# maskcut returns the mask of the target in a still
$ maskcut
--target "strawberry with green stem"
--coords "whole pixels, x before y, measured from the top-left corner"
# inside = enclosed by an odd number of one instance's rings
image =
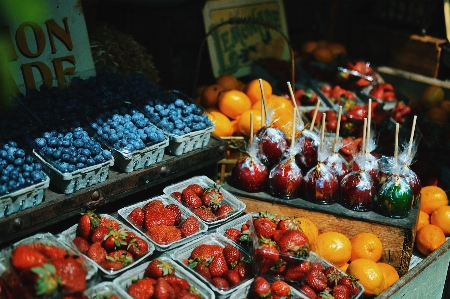
[[[147,277],[157,279],[161,277],[170,276],[175,274],[175,269],[173,265],[168,261],[156,258],[151,261],[150,262],[146,268],[144,272],[144,276]]]
[[[224,196],[220,190],[220,185],[218,184],[214,184],[216,185],[205,188],[201,199],[204,206],[212,208],[214,210],[216,210],[220,208],[224,200]]]
[[[78,235],[86,239],[87,239],[91,236],[92,231],[100,225],[101,216],[100,215],[95,213],[93,210],[90,210],[85,213],[82,213],[80,218],[78,222],[77,231]]]
[[[115,230],[110,230],[110,231],[105,237],[105,239],[102,244],[103,248],[105,248],[106,251],[110,252],[123,248],[127,247],[128,234],[128,230],[121,228],[123,229]]]

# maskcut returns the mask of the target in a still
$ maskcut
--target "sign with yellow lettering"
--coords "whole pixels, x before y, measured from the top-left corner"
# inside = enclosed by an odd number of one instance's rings
[[[95,68],[91,53],[88,35],[80,0],[24,0],[18,1],[0,0],[0,50],[0,61],[7,61],[7,80],[13,82],[13,92],[19,91],[24,92],[25,88],[30,89],[36,89],[43,84],[62,87],[70,76],[76,75],[84,78],[95,75]]]
[[[203,13],[205,28],[208,35],[208,45],[212,67],[215,77],[228,73],[240,77],[250,74],[253,63],[257,60],[267,58],[274,58],[282,60],[290,60],[289,46],[287,42],[288,34],[283,4],[282,0],[214,0],[206,2]]]

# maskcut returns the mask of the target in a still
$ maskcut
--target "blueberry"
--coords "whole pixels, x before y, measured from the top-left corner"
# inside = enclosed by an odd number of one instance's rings
[[[6,184],[9,180],[8,176],[6,175],[1,175],[0,178],[0,184]]]
[[[43,134],[43,138],[48,139],[53,136],[51,134],[50,132],[44,132]]]
[[[12,147],[16,147],[16,149],[18,145],[17,144],[15,141],[9,140],[7,143],[8,145]]]
[[[7,151],[2,149],[1,151],[0,149],[0,158],[5,159],[7,155]]]
[[[57,160],[61,158],[62,154],[62,153],[61,149],[58,149],[54,151],[52,155],[53,159]]]
[[[158,104],[157,105],[156,104],[154,108],[156,112],[157,110],[158,112],[164,109],[164,107],[162,105]]]
[[[91,156],[91,152],[87,149],[85,148],[83,149],[79,152],[83,155],[88,157]]]
[[[6,194],[8,191],[8,189],[6,185],[0,185],[0,194]]]
[[[26,155],[25,160],[24,158],[25,163],[29,164],[34,163],[34,159],[33,156],[29,155]]]
[[[15,159],[14,163],[16,166],[20,166],[24,164],[24,159],[22,158],[19,158]]]
[[[14,163],[15,159],[14,155],[12,154],[8,154],[6,158],[5,159],[6,161],[10,163]]]
[[[92,166],[95,165],[95,160],[91,158],[87,159],[86,163],[88,166]]]
[[[185,134],[192,132],[190,131],[192,130],[188,127],[185,127],[183,130]]]
[[[69,164],[67,170],[69,173],[74,172],[76,169],[75,165],[71,164]]]
[[[71,140],[67,139],[63,139],[61,145],[62,147],[66,148],[70,147],[71,143]]]
[[[3,147],[4,150],[7,150],[11,147],[7,144],[4,144]]]
[[[14,155],[17,149],[18,148],[13,147],[9,147],[7,150],[7,154],[10,155]]]
[[[62,162],[58,164],[57,167],[61,172],[68,172],[68,168],[69,164],[65,162]],[[35,178],[32,174],[32,178],[35,179]]]
[[[173,130],[172,133],[172,134],[177,135],[178,135],[178,136],[183,134],[182,131],[181,131],[177,128]]]
[[[31,171],[23,171],[22,173],[22,177],[26,179],[26,178],[30,178],[31,176]]]
[[[25,179],[23,177],[19,177],[17,180],[17,182],[18,186],[22,186],[25,185]]]
[[[102,154],[96,154],[98,155],[94,156],[94,158],[93,158],[96,163],[100,163],[104,161],[105,160]]]
[[[111,152],[107,150],[103,150],[102,152],[102,156],[107,160],[111,158],[112,156]]]
[[[79,162],[80,163],[78,163],[74,166],[78,169],[81,169],[86,167],[84,163]]]
[[[112,134],[108,136],[108,141],[112,143],[116,142],[119,138],[117,134],[115,133]]]
[[[184,107],[184,101],[180,99],[177,99],[174,104],[174,106],[181,108]]]
[[[73,144],[76,148],[80,148],[84,146],[84,142],[82,140],[78,139],[74,141]]]
[[[55,137],[50,137],[47,141],[48,146],[50,147],[54,147],[58,146],[58,139]]]
[[[79,155],[77,159],[77,162],[85,164],[87,160],[87,157],[83,155]]]
[[[17,182],[14,180],[10,179],[7,184],[7,188],[10,190],[13,190],[17,188]]]

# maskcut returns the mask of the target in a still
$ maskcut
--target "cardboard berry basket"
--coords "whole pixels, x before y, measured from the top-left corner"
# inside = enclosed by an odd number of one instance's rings
[[[101,214],[100,216],[109,219],[117,221],[119,225],[119,229],[123,228],[135,234],[142,239],[147,242],[148,247],[148,251],[145,255],[119,270],[111,270],[105,269],[96,263],[91,259],[87,256],[83,254],[84,257],[93,263],[97,265],[102,275],[106,279],[111,279],[116,277],[120,274],[134,267],[143,261],[148,257],[152,255],[155,249],[152,243],[148,242],[146,238],[142,234],[135,230],[127,226],[119,220],[109,215],[105,214]],[[73,248],[77,246],[73,243],[73,239],[77,236],[77,232],[78,224],[75,224],[66,230],[60,233],[60,240],[68,245]]]
[[[55,236],[49,233],[39,233],[34,235],[17,242],[10,246],[4,249],[0,253],[0,276],[3,276],[9,284],[10,280],[5,278],[11,275],[14,276],[18,274],[16,270],[12,267],[10,259],[14,249],[19,245],[26,245],[39,243],[56,246],[65,250],[70,254],[76,256],[80,256],[81,254],[77,249],[70,246],[61,241]],[[86,286],[87,288],[91,286],[96,283],[97,275],[97,268],[95,264],[89,260],[82,257],[80,261],[86,272]],[[52,298],[56,298],[56,295],[61,295],[59,290],[55,290],[55,293],[45,296],[41,296],[38,298],[48,299]],[[19,282],[24,284],[29,282]]]
[[[233,208],[233,212],[223,219],[217,219],[209,222],[202,220],[210,228],[216,227],[233,219],[239,215],[243,212],[245,208],[245,204],[235,196],[226,190],[221,187],[219,191],[224,195],[223,204],[228,204]],[[215,185],[214,181],[205,176],[195,176],[190,179],[173,184],[164,188],[163,193],[169,196],[174,192],[182,192],[185,188],[191,184],[198,184],[204,188],[207,187],[211,187]]]
[[[198,237],[208,230],[208,226],[203,222],[194,214],[187,208],[169,196],[165,195],[161,195],[149,199],[139,203],[123,208],[118,211],[118,215],[130,226],[131,226],[136,230],[142,233],[154,246],[156,250],[162,252],[173,249],[186,243]],[[189,236],[173,242],[166,244],[160,244],[156,242],[146,233],[145,228],[139,228],[128,219],[128,215],[136,208],[138,207],[142,208],[143,207],[150,202],[155,200],[161,200],[165,206],[170,204],[174,204],[179,207],[181,213],[182,223],[187,217],[193,216],[198,219],[200,228],[199,231]]]
[[[110,281],[106,281],[98,284],[86,290],[84,293],[89,299],[99,299],[108,298],[113,295],[115,295],[120,299],[124,299],[128,298],[124,296],[117,285]]]
[[[175,261],[164,255],[157,258],[159,259],[168,262],[173,266],[175,271],[174,275],[181,278],[186,279],[189,283],[200,295],[202,299],[214,299],[215,295],[211,289],[210,289],[202,282],[189,272],[175,262]],[[146,262],[131,270],[127,271],[118,277],[114,279],[114,283],[120,291],[123,298],[132,299],[132,298],[127,292],[128,287],[136,280],[144,277],[145,270],[150,262]]]
[[[242,255],[243,260],[251,263],[252,259],[251,255],[249,254],[241,247],[227,238],[216,233],[212,233],[199,238],[176,249],[171,252],[171,258],[181,265],[185,269],[197,277],[203,282],[211,289],[213,290],[217,298],[227,298],[233,293],[237,290],[241,288],[246,281],[250,280],[250,278],[243,280],[239,283],[228,290],[221,290],[213,285],[202,276],[183,262],[190,257],[192,251],[198,246],[202,244],[207,244],[218,245],[223,248],[226,244],[230,245],[239,249]]]

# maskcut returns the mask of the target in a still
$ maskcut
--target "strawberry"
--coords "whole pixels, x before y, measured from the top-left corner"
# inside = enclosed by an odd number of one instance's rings
[[[175,274],[175,269],[171,263],[167,261],[165,261],[157,258],[150,261],[150,262],[146,268],[144,273],[144,277],[147,277],[157,279],[161,277],[169,276]]]
[[[78,223],[77,231],[78,235],[87,239],[89,238],[92,231],[94,229],[100,224],[100,215],[97,214],[92,211],[87,211],[86,213],[82,213],[82,215],[79,220]]]
[[[350,292],[346,285],[337,285],[333,287],[332,292],[334,298],[337,299],[349,299],[350,297]]]
[[[218,255],[219,253],[222,254],[223,249],[222,247],[218,245],[208,244],[201,244],[194,248],[190,254],[189,263],[191,268],[195,267],[195,265],[191,265],[193,263],[191,262],[203,263],[209,265],[209,264],[212,260],[214,256]]]
[[[122,263],[124,267],[134,262],[134,259],[132,255],[128,251],[124,250],[115,250],[117,251],[110,252],[106,258],[108,260],[118,261],[118,262]]]
[[[229,228],[225,230],[224,236],[233,241],[237,243],[238,243],[240,238],[242,234],[238,229],[234,228]]]
[[[203,277],[208,281],[210,281],[212,278],[209,269],[205,264],[199,263],[195,263],[195,266],[192,267],[194,271],[196,271],[199,275]]]
[[[333,266],[329,266],[322,272],[326,275],[328,282],[328,287],[332,288],[337,285],[338,285],[340,280],[342,276],[340,272],[337,268]]]
[[[209,265],[209,270],[212,277],[221,277],[224,272],[228,270],[227,262],[224,255],[222,253],[218,253],[220,254],[215,255],[213,259]]]
[[[279,251],[275,242],[267,238],[260,238],[259,241],[259,245],[255,248],[254,253],[254,260],[258,268],[259,266],[259,273],[264,274],[268,272],[270,268],[278,261],[279,257]]]
[[[68,254],[66,250],[57,246],[49,244],[37,243],[33,243],[29,245],[31,246],[30,247],[37,251],[41,253],[49,259],[52,259],[63,258]]]
[[[99,264],[105,260],[107,255],[107,254],[106,250],[102,247],[101,242],[96,242],[91,245],[87,253],[87,256],[92,260],[98,264]]]
[[[200,226],[199,222],[197,218],[193,216],[189,216],[179,227],[182,237],[187,237],[194,234],[200,230]]]
[[[288,298],[292,295],[290,287],[285,281],[280,280],[277,280],[272,283],[270,291],[273,299]]]
[[[181,231],[177,228],[173,226],[162,225],[158,225],[156,226],[150,227],[147,232],[147,235],[156,243],[164,245],[169,244],[181,239],[182,238],[181,233]]]
[[[344,275],[340,280],[338,284],[347,286],[347,287],[349,290],[349,295],[352,296],[353,296],[359,293],[359,290],[357,282],[359,279],[356,277],[352,275]]]
[[[280,258],[277,262],[270,267],[270,271],[277,274],[283,274],[286,269],[286,265],[287,265],[285,261],[281,259]]]
[[[176,220],[176,216],[175,212],[171,210],[166,208],[161,208],[163,209],[155,209],[147,210],[145,214],[145,220],[144,225],[146,230],[149,230],[151,227],[156,226],[163,225],[170,226],[174,226]]]
[[[179,293],[178,292],[177,299],[202,299],[202,297],[198,294],[191,293],[190,291],[183,291]]]
[[[317,294],[316,293],[309,285],[305,284],[301,284],[297,289],[300,291],[310,299],[315,299],[317,298]]]
[[[284,234],[285,232],[286,234],[287,230],[276,230],[274,234],[271,238],[272,239],[278,244],[280,242],[281,238]]]
[[[149,279],[144,277],[144,278],[138,280],[134,282],[128,287],[127,292],[132,298],[137,299],[147,299],[152,297],[154,293],[154,285],[153,281]]]
[[[196,183],[188,185],[185,189],[189,189],[193,191],[196,195],[200,197],[201,196],[203,195],[204,191],[203,187],[198,184],[194,184]]]
[[[203,207],[199,207],[197,208],[192,209],[192,212],[205,222],[209,222],[217,220],[215,215],[210,208]]]
[[[102,242],[110,231],[110,228],[106,227],[108,226],[101,225],[94,229],[90,239],[91,243]]]
[[[87,254],[88,250],[90,246],[89,242],[84,238],[79,236],[77,237],[75,237],[72,241],[75,245],[80,251],[81,253],[86,254]]]
[[[118,230],[119,230],[119,225],[118,221],[114,219],[110,219],[103,216],[101,216],[100,222],[99,226],[105,226],[111,229]]]
[[[149,247],[147,242],[141,238],[136,236],[137,237],[132,238],[128,243],[127,250],[129,252],[133,255],[134,259],[138,259],[147,254],[149,250]]]
[[[188,281],[185,279],[180,277],[172,276],[164,276],[165,280],[171,285],[176,292],[177,294],[183,291],[189,290],[190,285]]]
[[[273,236],[276,230],[277,226],[277,225],[274,221],[274,217],[276,217],[272,214],[267,212],[268,213],[261,213],[259,217],[259,218],[253,220],[253,224],[256,235],[259,238],[263,237],[265,238],[269,238]]]
[[[278,230],[301,230],[301,222],[292,217],[284,217],[278,222],[277,227]]]
[[[155,285],[154,286],[154,293],[152,299],[175,299],[176,297],[176,293],[174,289],[164,278],[160,277],[161,278],[158,278]]]
[[[252,286],[251,292],[258,298],[269,298],[270,296],[270,292],[271,286],[269,282],[263,277],[261,276],[256,276],[254,280]]]
[[[187,188],[182,191],[182,200],[183,204],[192,209],[197,208],[202,206],[202,201],[200,197],[190,189],[188,188]]]
[[[253,275],[252,271],[252,267],[250,263],[242,260],[240,261],[239,261],[235,268],[233,270],[237,271],[242,281],[243,280]]]
[[[325,268],[321,262],[311,262],[311,267],[312,271],[314,269],[319,270],[323,272],[325,269]]]
[[[302,281],[307,275],[310,270],[310,262],[305,260],[306,261],[302,261],[298,264],[291,264],[287,266],[286,271],[283,277],[287,280],[298,281]]]
[[[108,271],[116,271],[120,270],[125,266],[119,261],[113,260],[112,258],[110,259],[109,260],[107,255],[107,259],[106,259],[102,262],[99,265],[104,269]]]
[[[23,279],[30,282],[34,289],[34,294],[38,296],[43,296],[50,295],[57,291],[58,285],[58,278],[56,272],[55,266],[52,264],[46,263],[39,266],[34,267],[29,270],[25,271],[22,275]],[[33,296],[29,298],[36,298]],[[25,290],[27,287],[25,285]]]
[[[306,283],[317,292],[321,292],[327,288],[327,278],[323,272],[317,269],[312,269],[308,274],[306,278]]]
[[[3,277],[0,276],[0,298],[5,299],[14,299],[14,296],[11,289],[10,288]]]
[[[215,277],[211,279],[211,284],[214,285],[217,289],[225,291],[230,289],[230,286],[228,282],[223,278],[219,277]]]
[[[228,270],[223,273],[222,278],[223,278],[228,282],[231,287],[237,285],[241,280],[241,279],[239,275],[236,271],[232,270]]]
[[[234,211],[232,207],[231,206],[227,204],[223,204],[223,205],[219,207],[215,213],[216,216],[218,220],[221,219],[225,219]]]
[[[171,193],[171,197],[178,201],[178,202],[182,203],[182,193],[178,191],[175,191]]]
[[[230,269],[233,269],[241,259],[242,257],[242,255],[240,251],[235,247],[228,244],[227,243],[223,249],[223,254],[225,258],[227,264]]]
[[[142,228],[144,224],[145,214],[142,208],[140,207],[135,207],[137,208],[133,209],[127,217],[127,218],[131,223],[140,228]]]
[[[146,204],[144,206],[142,209],[145,214],[148,211],[146,210],[156,209],[156,210],[164,208],[164,204],[161,200],[157,199],[153,199],[155,200],[150,201]]]
[[[174,227],[175,226],[179,226],[182,220],[181,212],[179,207],[177,205],[173,204],[170,204],[165,207],[165,208],[173,211],[175,215]]]
[[[63,293],[71,294],[74,293],[82,293],[86,288],[86,271],[82,264],[73,257],[69,257],[61,259],[53,259],[53,265],[56,272],[56,276],[59,277],[58,281],[63,289]]]
[[[127,230],[123,229],[118,229],[120,230],[110,230],[110,231],[105,238],[105,239],[102,243],[103,248],[108,252],[111,252],[127,246],[128,245],[126,241],[128,236],[128,234]]]
[[[309,242],[307,236],[303,232],[295,230],[287,230],[282,236],[278,243],[280,249],[280,253],[284,256],[288,256],[283,258],[287,262],[291,261],[295,261],[296,259],[300,258],[304,259],[308,257],[310,249]]]
[[[209,187],[204,189],[203,195],[201,195],[201,198],[203,205],[211,208],[214,210],[216,210],[222,205],[224,198],[223,194],[219,191],[220,187],[220,186],[216,185],[213,187]]]
[[[44,264],[48,259],[41,253],[35,250],[28,245],[20,244],[14,249],[11,255],[11,262],[14,268],[19,271],[32,268]]]

